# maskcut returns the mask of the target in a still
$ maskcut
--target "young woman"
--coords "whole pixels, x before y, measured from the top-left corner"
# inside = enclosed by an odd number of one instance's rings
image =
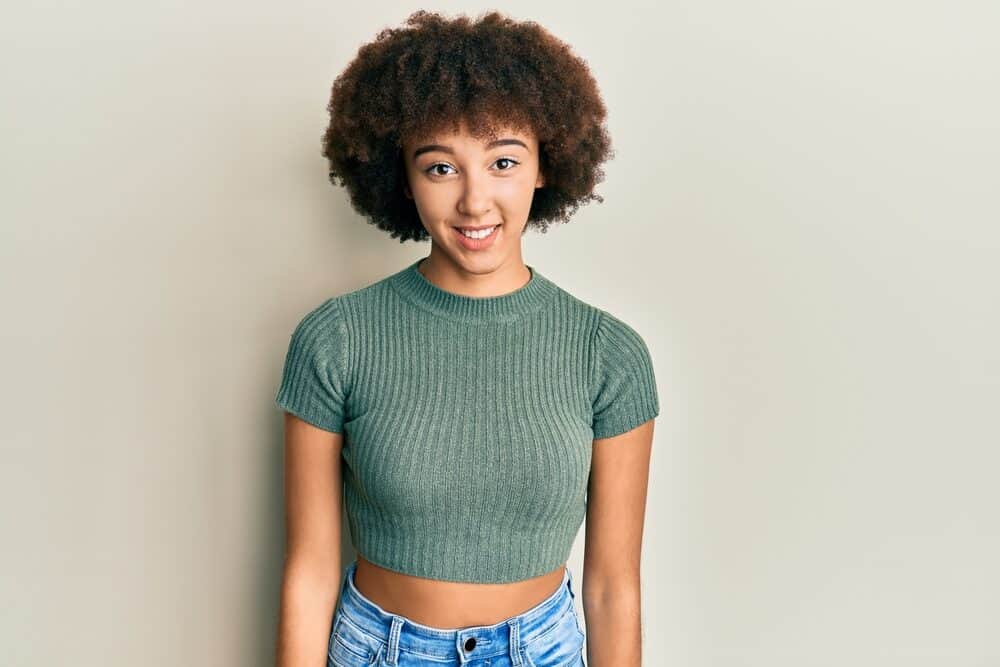
[[[641,335],[619,318],[564,291],[522,258],[524,231],[568,219],[603,178],[600,166],[611,154],[601,97],[585,63],[535,22],[515,22],[494,12],[473,21],[417,11],[400,29],[386,29],[362,49],[334,84],[324,145],[332,182],[346,186],[353,206],[372,223],[402,241],[430,239],[430,253],[377,282],[326,300],[306,313],[293,331],[276,400],[285,414],[287,545],[279,629],[278,665],[370,666],[572,667],[583,664],[584,635],[590,666],[640,665],[640,552],[653,424],[660,409],[651,360]],[[587,519],[582,587],[585,625],[574,608],[575,586],[566,562],[583,519]],[[357,558],[342,572],[340,557],[342,497]]]

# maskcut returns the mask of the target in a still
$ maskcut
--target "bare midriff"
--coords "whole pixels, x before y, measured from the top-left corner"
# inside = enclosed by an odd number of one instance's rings
[[[509,583],[490,584],[444,581],[412,576],[383,568],[368,561],[358,554],[355,575],[355,586],[361,594],[388,612],[404,616],[417,623],[439,629],[453,629],[482,625],[491,625],[525,612],[551,596],[562,582],[565,565],[537,577]]]

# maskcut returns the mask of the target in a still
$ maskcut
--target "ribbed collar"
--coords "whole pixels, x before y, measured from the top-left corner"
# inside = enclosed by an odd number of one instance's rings
[[[396,291],[415,305],[449,319],[470,322],[505,321],[515,320],[536,310],[554,296],[558,287],[530,265],[526,265],[532,275],[529,281],[518,289],[501,295],[488,297],[472,297],[447,291],[430,282],[416,267],[427,257],[422,257],[389,278],[389,282]]]

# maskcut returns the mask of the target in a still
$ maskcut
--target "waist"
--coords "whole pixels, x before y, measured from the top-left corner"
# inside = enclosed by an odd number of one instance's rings
[[[495,623],[457,627],[440,627],[421,623],[406,615],[389,611],[363,594],[355,585],[356,561],[348,567],[344,577],[337,614],[355,630],[363,632],[383,646],[392,646],[400,651],[431,658],[453,659],[464,653],[464,658],[482,658],[507,654],[546,635],[553,636],[552,630],[560,626],[576,627],[572,578],[568,567],[564,567],[559,585],[542,601],[519,613],[511,615]]]
[[[368,559],[359,552],[352,579],[355,587],[362,596],[387,612],[397,614],[424,625],[439,628],[456,628],[474,625],[489,625],[522,613],[542,602],[566,584],[566,567],[564,563],[546,573],[521,580],[504,583],[461,581],[414,575],[394,570]]]

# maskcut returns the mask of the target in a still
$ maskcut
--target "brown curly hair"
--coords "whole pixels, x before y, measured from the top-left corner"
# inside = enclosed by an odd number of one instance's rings
[[[450,126],[457,132],[463,121],[473,137],[494,139],[501,126],[532,131],[539,141],[539,165],[546,183],[535,191],[526,226],[545,232],[552,221],[567,222],[580,205],[593,200],[604,202],[592,189],[605,178],[600,165],[614,155],[605,125],[606,109],[586,62],[534,21],[517,22],[493,10],[473,20],[463,15],[451,20],[423,9],[408,16],[404,27],[382,29],[374,41],[365,44],[333,84],[329,103],[330,123],[323,137],[323,154],[330,161],[329,181],[346,187],[353,208],[399,241],[429,239],[413,200],[405,196],[406,175],[401,146],[411,138],[434,134]]]

